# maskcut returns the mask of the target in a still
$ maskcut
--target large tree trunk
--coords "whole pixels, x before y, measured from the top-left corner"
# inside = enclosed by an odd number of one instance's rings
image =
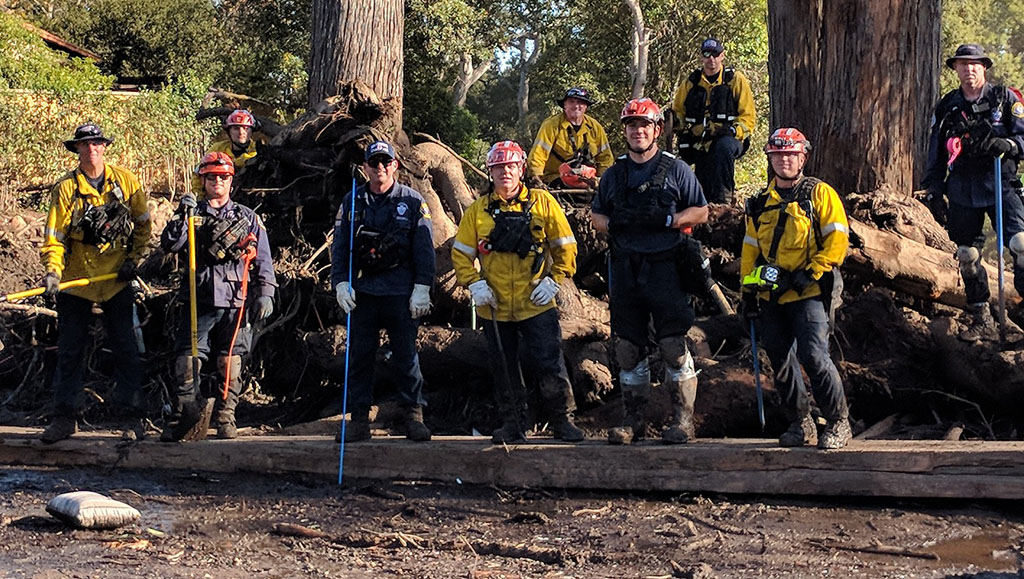
[[[395,99],[394,127],[396,134],[402,125],[401,113],[403,98],[403,47],[404,5],[401,0],[312,0],[312,35],[309,68],[309,104],[311,108],[327,97],[335,95],[345,81],[359,80],[367,84],[383,99]]]
[[[541,50],[541,37],[537,35],[524,35],[518,39],[521,65],[520,70],[520,76],[517,96],[519,135],[526,141],[530,140],[532,135],[528,125],[529,101],[529,74],[539,58]],[[526,53],[530,40],[532,40],[532,52]]]
[[[940,1],[934,0],[769,0],[769,64],[772,129],[788,125],[802,130],[821,154],[811,154],[806,172],[824,179],[842,192],[878,190],[884,183],[899,192],[912,192],[916,175],[923,171],[930,109],[936,100],[938,89],[940,30]]]
[[[631,13],[633,23],[630,71],[632,85],[631,98],[635,99],[643,96],[647,80],[648,64],[648,52],[650,32],[646,25],[643,12],[638,0],[623,0]]]

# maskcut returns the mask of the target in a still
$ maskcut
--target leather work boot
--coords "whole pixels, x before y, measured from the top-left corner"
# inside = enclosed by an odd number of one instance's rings
[[[608,435],[608,443],[614,445],[627,445],[645,438],[646,423],[643,416],[646,399],[642,388],[631,387],[622,391],[622,402],[624,406],[625,417],[623,426],[610,429]]]
[[[697,377],[682,379],[677,379],[670,383],[667,378],[665,384],[669,389],[673,412],[672,418],[666,429],[662,433],[662,441],[667,444],[680,444],[685,443],[695,438],[693,420],[694,406],[697,387]]]
[[[78,432],[76,418],[69,416],[55,416],[48,427],[44,431],[39,439],[44,443],[51,444],[69,438],[74,434]]]
[[[193,377],[194,366],[193,364],[194,358],[190,356],[178,356],[175,361],[174,371],[178,386],[172,412],[160,436],[160,442],[174,442],[182,440],[185,436],[201,419],[201,410],[196,399],[196,381]],[[198,363],[202,364],[201,358]]]
[[[815,444],[818,438],[815,424],[810,414],[804,414],[801,418],[792,422],[789,427],[779,438],[779,444],[783,447],[796,447]]]
[[[217,427],[217,438],[222,439],[233,439],[238,437],[235,416],[235,411],[241,391],[241,383],[240,374],[242,361],[241,356],[222,356],[217,359],[219,381],[215,398],[214,415]],[[228,385],[227,399],[223,399],[223,386],[225,380]]]
[[[517,422],[513,420],[506,420],[499,429],[493,431],[491,439],[493,444],[522,444],[527,442],[527,437]]]
[[[959,339],[969,342],[990,341],[997,341],[999,338],[998,328],[991,312],[989,304],[986,302],[979,304],[972,304],[968,306],[968,312],[971,319],[971,322],[967,329],[962,332],[958,335]]]
[[[431,432],[424,423],[422,406],[415,406],[408,409],[406,417],[406,438],[417,442],[428,441],[431,439]]]
[[[371,434],[369,416],[369,409],[360,411],[355,409],[351,413],[351,418],[347,423],[345,427],[345,442],[350,443],[368,440],[371,438]],[[335,437],[335,442],[341,443],[341,431]]]
[[[555,419],[550,425],[550,427],[555,438],[568,442],[578,442],[584,440],[585,436],[584,432],[574,424],[573,418],[571,413],[567,413]]]
[[[844,448],[852,438],[852,434],[847,417],[833,421],[828,421],[822,434],[818,441],[818,448],[824,450]]]

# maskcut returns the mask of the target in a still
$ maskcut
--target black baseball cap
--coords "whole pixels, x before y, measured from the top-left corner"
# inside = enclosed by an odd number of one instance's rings
[[[706,52],[718,56],[725,50],[724,45],[718,40],[714,38],[708,38],[703,41],[700,47],[700,51],[702,54]]]

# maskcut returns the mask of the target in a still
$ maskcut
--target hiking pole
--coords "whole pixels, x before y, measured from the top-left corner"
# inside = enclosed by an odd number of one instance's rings
[[[343,477],[343,466],[347,418],[347,396],[349,383],[350,367],[351,323],[351,310],[346,315],[346,334],[343,391],[343,404],[340,437],[338,485],[342,485]],[[351,188],[351,200],[349,217],[350,225],[350,230],[348,254],[348,273],[349,291],[352,291],[353,272],[354,230],[354,210],[356,194],[356,178],[353,172]]]
[[[197,288],[196,271],[197,267],[195,222],[196,218],[194,208],[189,207],[186,215],[187,227],[187,236],[189,260],[190,329],[190,335],[192,363],[192,374],[193,386],[198,385],[200,376],[200,363],[198,353],[198,326],[197,303]]]
[[[518,430],[525,435],[525,430],[521,424],[519,411],[522,407],[519,403],[519,398],[516,394],[514,389],[511,372],[501,338],[500,331],[496,317],[496,308],[492,305],[490,309],[492,317],[491,321],[495,337],[495,341],[502,361],[502,365],[507,382],[507,393],[511,402],[514,406],[513,411],[513,416]]]
[[[58,291],[63,291],[70,288],[83,287],[92,284],[116,279],[117,273],[110,273],[88,278],[81,278],[58,283]],[[0,303],[15,301],[41,295],[45,292],[46,287],[38,287],[30,289],[12,293],[0,296]]]
[[[1006,337],[1006,315],[1004,285],[1004,251],[1002,185],[1001,175],[1002,155],[994,157],[995,202],[996,224],[995,222],[997,249],[998,281],[998,315],[1000,344],[1005,343]]]
[[[759,356],[756,339],[755,321],[752,319],[750,322],[750,334],[754,373],[756,392],[758,416],[763,433],[765,426],[764,405],[762,388],[760,375],[761,373],[759,360]]]

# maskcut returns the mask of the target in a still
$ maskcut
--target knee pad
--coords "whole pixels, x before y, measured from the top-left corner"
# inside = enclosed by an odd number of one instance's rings
[[[1024,270],[1024,232],[1018,232],[1011,237],[1008,243],[1008,247],[1014,258],[1014,267],[1015,271]]]
[[[697,374],[695,367],[693,358],[689,351],[685,349],[681,362],[678,366],[672,364],[666,361],[665,370],[665,379],[666,383],[673,383],[696,378]]]
[[[644,356],[642,347],[622,338],[616,340],[614,348],[615,361],[620,369],[630,369],[636,367],[639,362],[646,361],[646,356]]]
[[[964,246],[960,245],[957,249],[955,254],[958,261],[961,274],[964,279],[971,279],[978,275],[981,264],[981,255],[979,250],[972,246]]]
[[[620,371],[620,385],[624,390],[640,388],[650,385],[650,370],[647,358],[645,357],[640,362],[630,369]]]

